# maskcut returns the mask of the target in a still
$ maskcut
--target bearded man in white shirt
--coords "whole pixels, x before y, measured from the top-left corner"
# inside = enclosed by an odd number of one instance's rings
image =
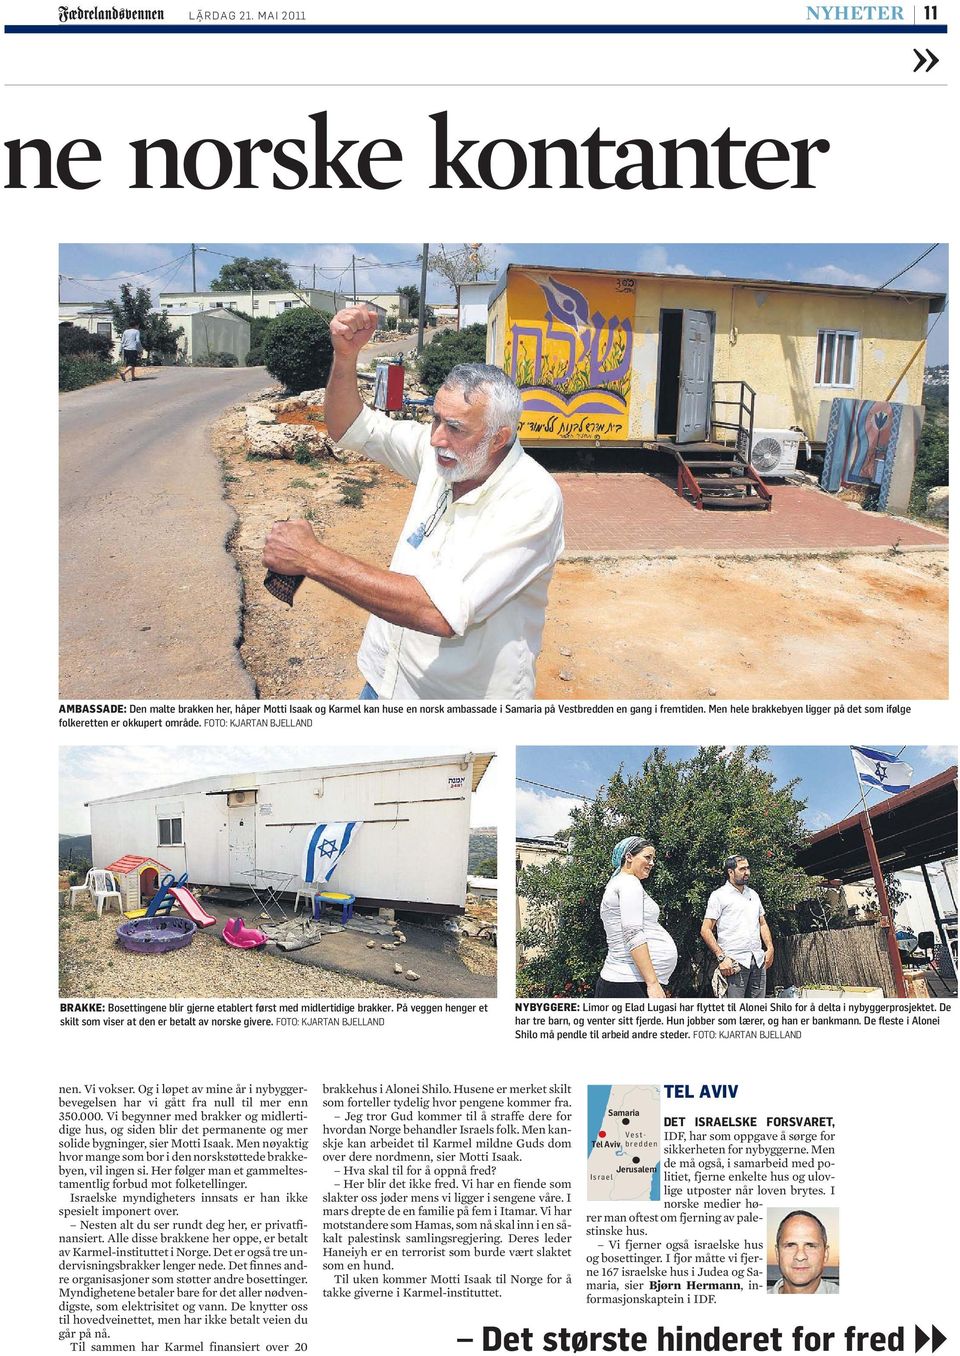
[[[725,861],[727,883],[710,894],[700,936],[718,961],[718,967],[726,982],[726,998],[764,998],[766,993],[766,974],[774,959],[773,941],[758,894],[749,887],[750,865],[746,856],[731,854]]]
[[[452,371],[434,399],[432,426],[393,420],[363,405],[358,388],[356,360],[377,327],[377,315],[364,305],[342,309],[329,324],[335,358],[325,395],[325,421],[333,440],[397,471],[415,484],[413,502],[388,571],[321,544],[305,519],[275,523],[267,539],[262,560],[271,571],[312,578],[371,613],[357,660],[365,682],[363,699],[533,698],[549,581],[563,545],[561,493],[554,479],[525,453],[515,437],[521,412],[520,391],[500,369],[485,365],[461,365]]]

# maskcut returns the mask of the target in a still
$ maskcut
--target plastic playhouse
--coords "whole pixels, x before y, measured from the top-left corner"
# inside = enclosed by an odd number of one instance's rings
[[[122,857],[106,868],[117,880],[123,901],[122,910],[127,918],[146,917],[146,902],[154,896],[159,888],[161,877],[169,873],[170,868],[151,858],[129,854]]]
[[[164,865],[153,859],[130,854],[119,859],[107,868],[117,879],[123,899],[123,912],[126,918],[133,920],[153,919],[160,914],[169,914],[177,905],[198,928],[212,927],[217,920],[205,910],[188,886],[188,873],[184,873],[178,878]]]

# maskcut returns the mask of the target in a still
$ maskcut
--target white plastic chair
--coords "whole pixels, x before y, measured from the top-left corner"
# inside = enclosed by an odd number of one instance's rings
[[[301,900],[305,900],[308,913],[312,916],[314,896],[318,891],[320,887],[318,885],[303,881],[301,881],[297,891],[294,907],[294,914],[296,914],[301,906]]]
[[[91,886],[91,879],[93,875],[93,869],[87,871],[87,873],[83,883],[70,887],[69,906],[74,908],[78,896],[88,894],[93,898],[93,892]]]
[[[115,878],[111,872],[104,870],[90,869],[82,886],[72,886],[70,892],[70,907],[74,906],[75,896],[81,893],[89,893],[96,906],[98,919],[102,916],[103,911],[112,899],[116,900],[118,912],[123,913],[123,901]]]

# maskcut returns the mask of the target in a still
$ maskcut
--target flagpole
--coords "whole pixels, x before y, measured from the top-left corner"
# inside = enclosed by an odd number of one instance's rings
[[[865,784],[860,775],[854,755],[854,746],[849,746],[857,780],[861,804],[863,812],[869,818],[869,810],[866,801]]]
[[[892,912],[873,833],[872,823],[866,803],[862,780],[858,770],[851,745],[851,753],[861,794],[862,811],[859,820],[878,898],[880,913],[880,927],[885,931],[887,948],[897,997],[907,998],[907,990]]]

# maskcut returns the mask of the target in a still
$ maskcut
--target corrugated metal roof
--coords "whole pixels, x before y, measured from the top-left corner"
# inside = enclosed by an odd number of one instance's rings
[[[722,275],[671,274],[634,271],[627,269],[600,269],[558,264],[510,263],[496,284],[496,294],[490,297],[491,304],[505,287],[510,272],[562,273],[633,278],[646,281],[668,281],[672,284],[707,283],[720,286],[736,286],[764,291],[781,290],[867,297],[872,295],[894,297],[906,300],[927,300],[932,314],[940,313],[944,306],[946,293],[921,291],[894,287],[875,287],[852,284],[833,284]]]
[[[476,790],[482,778],[493,759],[495,755],[491,753],[473,754],[473,761],[472,792]]]
[[[243,770],[233,774],[219,774],[112,796],[94,798],[84,804],[89,806],[137,801],[147,797],[169,797],[194,793],[203,794],[208,791],[251,790],[251,782],[261,788],[265,782],[279,782],[378,774],[397,770],[426,768],[461,763],[466,767],[467,760],[474,759],[472,787],[475,790],[495,754],[489,753],[475,754],[464,752],[371,762],[282,769]],[[237,788],[228,785],[233,778],[238,782]]]
[[[878,856],[885,869],[896,870],[899,862],[904,868],[956,857],[958,844],[957,769],[956,765],[868,809]],[[797,862],[809,875],[846,882],[863,879],[870,875],[870,866],[859,812],[812,835],[797,855]]]

